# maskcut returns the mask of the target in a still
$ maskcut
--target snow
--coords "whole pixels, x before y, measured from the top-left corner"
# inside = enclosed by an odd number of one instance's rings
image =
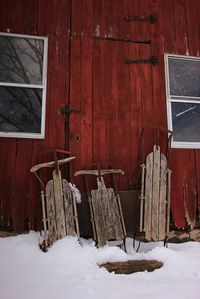
[[[168,244],[168,248],[163,247],[163,243],[142,243],[137,254],[132,247],[132,239],[126,239],[127,249],[127,254],[121,249],[115,246],[107,246],[98,249],[92,240],[81,239],[81,245],[75,237],[67,237],[54,243],[47,253],[42,252],[38,246],[39,238],[39,234],[35,232],[29,232],[31,233],[7,238],[0,238],[0,299],[66,299],[68,298],[73,299],[108,299],[106,298],[125,299],[200,299],[200,243],[196,242],[189,242],[181,244]],[[139,272],[129,275],[120,275],[108,272],[103,268],[101,268],[97,265],[109,261],[125,261],[131,259],[156,259],[164,263],[163,267],[153,272]]]
[[[74,184],[70,183],[69,182],[69,186],[71,187],[72,192],[73,192],[76,203],[80,204],[81,202],[81,192],[80,191]]]

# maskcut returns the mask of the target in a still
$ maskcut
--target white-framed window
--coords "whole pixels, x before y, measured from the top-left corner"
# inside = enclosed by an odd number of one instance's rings
[[[200,58],[198,57],[177,55],[165,54],[165,70],[166,86],[167,104],[168,128],[173,132],[172,139],[172,147],[181,148],[200,148]]]
[[[46,98],[47,57],[47,51],[48,41],[47,37],[43,37],[17,34],[3,33],[0,32],[0,136],[4,137],[27,138],[36,138],[40,139],[44,138],[45,132],[45,120]]]

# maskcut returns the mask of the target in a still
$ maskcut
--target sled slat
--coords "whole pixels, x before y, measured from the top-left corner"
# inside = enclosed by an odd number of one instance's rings
[[[98,246],[104,246],[107,240],[119,240],[119,241],[124,239],[122,224],[121,223],[119,209],[117,203],[117,199],[114,192],[113,188],[106,189],[102,177],[100,182],[98,184],[98,190],[91,190],[92,199],[91,197],[94,214],[94,217],[97,235]]]
[[[145,193],[146,197],[145,200],[145,204],[144,223],[144,229],[146,233],[146,238],[147,240],[151,240],[151,218],[152,200],[152,186],[153,168],[153,153],[151,153],[147,156],[146,163],[146,178]]]
[[[51,180],[47,183],[46,188],[46,203],[47,209],[48,227],[48,233],[49,243],[51,244],[57,240],[57,232],[56,217],[55,204],[54,197],[53,184],[53,180]]]
[[[66,230],[66,234],[69,235],[76,235],[75,223],[74,218],[74,199],[73,197],[71,188],[67,180],[63,179],[62,183],[63,185],[64,206],[65,218]]]
[[[164,154],[160,152],[160,147],[155,145],[152,153],[149,154],[146,159],[146,166],[143,165],[142,178],[141,198],[140,225],[140,232],[145,232],[145,239],[149,241],[156,241],[165,239],[169,231],[169,224],[170,202],[170,179],[171,171],[167,167],[167,160]]]
[[[158,220],[159,216],[159,207],[160,201],[159,203],[160,189],[160,148],[156,146],[154,146],[153,161],[153,169],[152,188],[152,232],[152,239],[153,241],[157,241],[158,239],[158,228],[159,224]]]
[[[63,205],[63,196],[62,187],[61,172],[59,171],[54,170],[53,173],[53,184],[54,188],[55,204],[56,214],[57,232],[57,238],[60,239],[66,236],[65,219]]]

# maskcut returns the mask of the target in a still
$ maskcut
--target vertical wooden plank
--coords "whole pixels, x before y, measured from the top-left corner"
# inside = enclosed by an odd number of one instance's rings
[[[185,0],[181,0],[177,1],[174,1],[174,8],[175,22],[176,42],[176,50],[177,54],[186,55],[190,54],[189,53],[188,48],[187,31],[186,16],[185,12],[186,12]]]
[[[3,0],[1,1],[0,2],[0,31],[2,32],[6,32],[7,26],[7,12],[8,6],[7,2],[8,2],[7,0]]]
[[[75,0],[71,1],[71,36],[79,36],[81,35],[82,25],[82,1],[80,0]]]
[[[106,158],[107,158],[106,151],[106,133],[105,129],[106,123],[105,114],[106,108],[105,99],[105,95],[106,77],[105,68],[106,46],[106,41],[94,41],[93,64],[93,116],[92,114],[93,120],[92,119],[93,126],[92,130],[93,138],[92,136],[93,143],[92,141],[93,151],[93,163],[104,162],[102,163],[107,163]]]
[[[142,91],[141,68],[141,64],[134,64],[129,67],[129,82],[130,104],[130,153],[131,157],[129,162],[131,166],[130,186],[136,186],[140,185],[139,177],[140,165],[145,161],[142,161],[141,146],[142,119]],[[140,39],[140,22],[129,22],[129,35],[131,39]],[[128,6],[128,15],[133,16],[139,16],[139,0],[135,0],[133,1],[129,1]],[[140,48],[138,44],[130,44],[129,47],[129,59],[140,59],[140,53],[139,55]]]
[[[106,57],[105,68],[106,78],[105,82],[106,94],[105,93],[106,103],[105,101],[106,109],[105,111],[106,115],[106,142],[107,150],[106,148],[107,155],[107,159],[111,166],[118,168],[118,152],[119,154],[118,145],[118,101],[117,75],[118,71],[117,67],[118,55],[118,43],[110,42],[106,42]]]
[[[70,105],[73,109],[77,110],[81,110],[81,113],[71,113],[69,117],[70,121],[69,122],[69,149],[76,158],[73,164],[73,171],[81,169],[81,119],[84,112],[82,108],[81,101],[81,58],[80,60],[81,54],[81,42],[80,38],[72,38],[71,42],[70,75]],[[73,174],[71,178],[77,186],[82,187],[82,178],[78,176],[78,177],[73,178]]]
[[[130,81],[129,74],[129,66],[126,64],[124,64],[124,59],[129,56],[129,49],[127,43],[118,43],[118,53],[117,72],[118,70],[117,77],[118,99],[118,153],[119,169],[126,169],[125,175],[120,178],[120,189],[125,189],[129,186],[130,182],[130,164],[126,162],[131,160],[130,159],[130,108],[129,79]]]
[[[7,0],[8,9],[7,10],[7,22],[8,20],[7,29],[10,31],[8,32],[17,33],[23,33],[23,28],[24,30],[23,23],[22,13],[23,5],[23,1],[25,0],[18,0],[14,2],[11,0]]]
[[[58,2],[54,1],[52,9],[53,9],[52,36],[52,56],[51,54],[52,71],[51,92],[50,111],[51,119],[49,125],[49,129],[51,133],[49,136],[49,148],[57,147],[63,149],[68,146],[68,132],[65,132],[65,116],[63,116],[59,113],[59,109],[62,109],[68,101],[68,76],[69,64],[68,66],[69,58],[68,44],[69,10],[68,3],[62,0]]]
[[[81,41],[81,108],[82,112],[81,123],[81,165],[86,167],[90,167],[92,160],[92,111],[93,107],[92,96],[92,87],[93,81],[92,76],[93,76],[92,72],[93,56],[93,39],[85,39]]]
[[[137,64],[129,66],[129,78],[130,106],[130,160],[129,162],[131,166],[130,186],[136,186],[140,185],[139,178],[140,165],[143,163],[142,142],[141,138],[142,130],[142,90],[141,69],[141,65]],[[134,57],[134,59],[139,59],[139,45],[129,45],[129,52],[130,58]]]
[[[143,149],[142,149],[144,158],[151,151],[155,143],[154,136],[154,131],[147,129],[153,125],[154,125],[155,118],[154,111],[155,111],[153,95],[152,70],[152,69],[157,66],[153,66],[150,64],[141,64],[141,79],[143,83],[142,86],[142,126],[144,130],[143,141]],[[149,22],[141,22],[140,27],[140,38],[146,40],[152,40],[152,27],[155,24],[149,24]],[[151,2],[147,0],[139,1],[139,14],[142,16],[147,16],[152,13]],[[145,59],[149,58],[152,54],[151,45],[144,45],[146,44],[140,46],[140,59]]]
[[[158,62],[152,69],[152,80],[153,90],[154,112],[154,122],[155,128],[154,132],[155,136],[155,141],[160,147],[162,152],[167,153],[167,142],[168,138],[167,127],[167,115],[166,110],[167,112],[165,92],[164,61],[163,52],[164,54],[164,48],[163,39],[161,38],[162,34],[161,28],[162,26],[162,17],[161,10],[162,0],[156,0],[151,2],[150,10],[152,14],[156,16],[157,20],[151,27],[152,33],[152,55],[156,55]],[[164,129],[167,131],[159,131],[159,127]]]
[[[24,34],[33,35],[37,35],[37,24],[38,6],[38,0],[31,0],[29,1],[23,1],[22,15],[26,17],[23,18],[24,33],[23,31]]]
[[[81,36],[84,36],[89,37],[93,36],[94,30],[94,23],[93,14],[94,10],[93,5],[93,0],[88,0],[90,1],[82,1],[81,13],[82,17],[82,27]]]
[[[1,218],[0,223],[4,228],[11,228],[12,230],[13,222],[13,216],[14,218],[13,212],[14,210],[13,201],[15,190],[15,166],[16,156],[15,158],[16,152],[16,144],[14,140],[13,139],[5,138],[1,138],[0,141],[0,153],[1,157],[0,162],[0,174],[1,172],[0,179],[0,214]]]
[[[200,38],[199,36],[199,32],[198,28],[199,28],[198,9],[198,0],[194,0],[192,1],[186,0],[186,8],[187,24],[188,42],[189,54],[193,56],[199,56],[200,47],[199,46],[199,42]]]
[[[17,140],[16,153],[15,176],[15,193],[13,205],[13,219],[14,225],[19,232],[22,232],[24,229],[27,230],[29,229],[30,221],[28,213],[28,207],[30,199],[30,176],[31,178],[30,170],[31,166],[32,142],[31,140]]]
[[[97,0],[93,0],[94,5],[93,3],[94,10],[93,14],[94,20],[94,36],[97,37],[105,37],[107,33],[106,22],[106,4],[108,1],[103,0],[101,1]]]
[[[195,203],[196,197],[196,192],[194,183],[195,181],[195,167],[193,151],[189,150],[185,150],[181,151],[177,149],[172,149],[170,155],[170,165],[169,167],[172,171],[172,194],[171,203],[172,209],[173,219],[178,228],[182,228],[186,225],[185,220],[190,206],[193,211],[192,207]],[[194,216],[194,213],[191,214],[191,220]],[[190,190],[190,196],[187,190]],[[191,221],[188,217],[189,222]]]
[[[130,39],[136,40],[140,40],[141,38],[140,34],[140,30],[141,22],[128,22],[128,34]],[[129,0],[128,3],[128,16],[138,16],[140,15],[139,8],[140,1],[138,0]]]
[[[172,53],[170,54],[176,53],[176,46],[175,33],[175,28],[174,21],[175,23],[174,16],[174,2],[173,0],[170,0],[166,1],[162,1],[161,4],[161,26],[164,49],[164,52],[167,53]]]

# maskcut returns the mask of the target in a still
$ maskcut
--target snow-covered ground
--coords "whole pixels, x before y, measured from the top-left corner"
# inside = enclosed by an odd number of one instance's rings
[[[200,243],[194,242],[190,242],[182,244],[169,244],[168,248],[164,248],[162,243],[156,243],[142,244],[137,254],[132,248],[132,240],[127,238],[127,244],[128,254],[119,248],[114,246],[97,249],[91,240],[82,240],[82,247],[75,237],[67,237],[57,242],[51,247],[47,253],[43,253],[38,246],[39,236],[36,232],[32,232],[26,235],[19,235],[15,237],[4,238],[0,238],[0,299],[101,299],[113,298],[134,299],[200,299]],[[140,272],[129,275],[120,275],[112,273],[108,273],[105,269],[98,267],[98,264],[109,261],[124,261],[131,259],[156,259],[164,263],[163,267],[153,272]]]

